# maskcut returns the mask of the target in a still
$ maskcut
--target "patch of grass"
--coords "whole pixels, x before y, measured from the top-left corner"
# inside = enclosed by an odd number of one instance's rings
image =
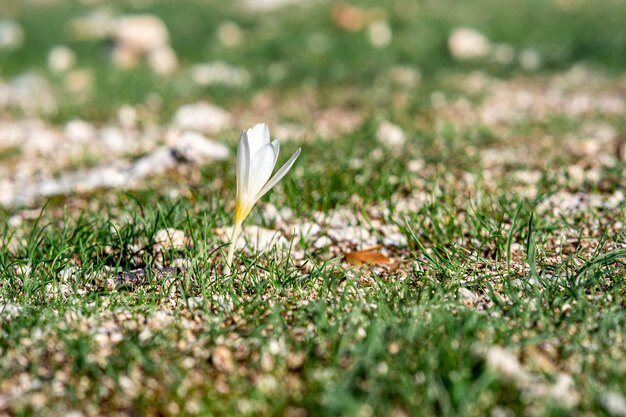
[[[65,401],[44,404],[52,410],[89,407],[154,414],[173,412],[279,414],[305,408],[313,415],[338,415],[406,413],[410,415],[482,415],[497,406],[513,413],[527,412],[531,404],[543,413],[572,413],[548,394],[528,394],[528,389],[490,369],[482,349],[503,345],[547,388],[561,371],[572,375],[580,400],[574,410],[599,410],[595,399],[607,387],[623,386],[622,357],[617,347],[626,318],[620,309],[624,299],[624,249],[605,249],[625,240],[623,235],[585,229],[598,221],[611,225],[608,217],[585,217],[574,221],[533,215],[533,205],[504,191],[491,196],[478,190],[467,200],[463,191],[444,186],[421,211],[406,214],[403,226],[410,248],[404,260],[409,266],[405,277],[347,270],[345,264],[323,263],[311,255],[312,269],[307,275],[278,256],[242,257],[246,270],[232,285],[220,279],[205,251],[217,245],[212,229],[227,220],[225,209],[212,201],[171,200],[155,191],[119,195],[107,214],[86,211],[79,217],[56,217],[54,205],[45,211],[42,218],[21,228],[26,240],[19,249],[0,251],[3,299],[20,307],[14,318],[3,321],[0,345],[6,359],[0,362],[4,374],[46,380],[46,375],[67,375]],[[152,251],[156,230],[168,227],[184,230],[193,242],[186,248],[161,254],[165,265],[180,257],[197,260],[192,275],[175,276],[165,282],[155,276],[134,290],[107,291],[99,276],[154,263],[158,254]],[[319,187],[314,165],[310,174],[297,172],[286,182],[284,197],[288,203],[297,197],[292,187]],[[564,242],[554,242],[554,235],[573,226],[581,230],[580,238],[597,245],[591,252],[585,242],[570,250]],[[232,367],[221,371],[213,349],[224,344],[233,352]],[[24,413],[40,411],[27,394],[12,409]],[[481,300],[471,306],[458,296],[460,288],[469,288]],[[356,185],[330,183],[329,191],[354,193]],[[316,198],[299,199],[303,210],[319,209]],[[378,167],[378,175],[396,175],[385,165]],[[17,354],[27,358],[28,367],[10,359]],[[82,267],[73,274],[67,269],[80,259]],[[437,177],[431,178],[427,188],[437,190]],[[47,402],[51,394],[45,381],[42,389]],[[16,273],[16,267],[29,267],[29,274]],[[622,208],[609,216],[624,216]],[[369,201],[384,206],[382,199]]]

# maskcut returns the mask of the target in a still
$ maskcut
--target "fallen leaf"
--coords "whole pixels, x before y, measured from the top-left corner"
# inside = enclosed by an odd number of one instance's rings
[[[370,23],[381,20],[385,20],[386,14],[384,9],[376,8],[367,9],[343,3],[333,7],[331,11],[331,21],[338,27],[349,32],[357,32],[363,30]]]
[[[386,265],[391,263],[391,259],[379,252],[376,252],[370,249],[369,250],[353,251],[345,255],[346,261],[352,264],[359,266],[365,264],[382,265]]]
[[[367,24],[365,11],[362,9],[355,6],[344,4],[340,4],[332,8],[331,17],[334,24],[347,31],[354,32],[362,30]]]

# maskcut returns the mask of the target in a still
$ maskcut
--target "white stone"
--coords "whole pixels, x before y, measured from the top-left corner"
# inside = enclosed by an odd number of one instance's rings
[[[234,22],[230,21],[225,22],[221,23],[217,30],[217,36],[221,43],[225,46],[229,47],[233,47],[238,45],[242,43],[243,39],[243,33],[240,27]]]
[[[262,215],[265,220],[265,221],[270,223],[275,221],[280,218],[280,213],[278,209],[272,204],[268,202],[266,203],[261,205],[261,209]]]
[[[416,86],[420,83],[422,78],[422,74],[417,69],[410,66],[403,65],[399,65],[393,67],[383,75],[388,80],[400,86],[411,88]]]
[[[206,86],[214,84],[221,84],[236,87],[242,87],[249,84],[251,77],[249,72],[244,68],[233,66],[221,61],[215,61],[217,62],[206,63],[194,65],[191,69],[191,76],[194,82],[199,85]]]
[[[48,114],[52,113],[56,110],[57,104],[55,96],[48,81],[39,74],[31,72],[27,72],[20,75],[11,80],[8,100],[9,104],[18,107],[27,113]]]
[[[266,251],[276,246],[280,248],[289,246],[289,242],[279,231],[267,229],[253,225],[249,225],[244,228],[237,241],[236,246],[239,248],[246,246],[246,245],[256,251]],[[223,241],[229,241],[232,233],[232,227],[228,227],[221,230]]]
[[[415,173],[422,171],[425,166],[425,162],[423,160],[419,159],[413,159],[408,162],[407,167],[410,172]]]
[[[97,167],[89,171],[89,175],[86,176],[84,180],[77,183],[74,188],[77,191],[82,192],[91,191],[100,188],[119,188],[123,189],[128,187],[129,179],[127,171],[117,166],[103,166],[101,167]],[[82,175],[78,175],[79,179]]]
[[[154,239],[157,250],[165,250],[172,249],[177,250],[184,249],[187,243],[187,240],[184,231],[172,228],[165,228],[167,229],[162,229],[157,232]]]
[[[626,417],[626,399],[623,394],[616,391],[610,391],[600,395],[600,403],[605,410],[612,416],[617,417]]]
[[[162,173],[176,166],[176,161],[171,150],[165,147],[160,147],[149,154],[137,160],[134,164],[130,171],[130,174],[133,179],[140,179],[152,175]]]
[[[96,134],[96,130],[92,125],[85,121],[78,119],[69,121],[64,128],[64,136],[68,139],[73,142],[80,143],[84,143],[89,141],[95,138]]]
[[[218,133],[222,130],[231,127],[232,123],[232,115],[219,107],[206,102],[199,102],[182,106],[176,113],[174,117],[174,125],[183,130],[191,130],[209,134],[213,134]]]
[[[541,58],[539,54],[536,50],[532,49],[525,49],[520,52],[519,58],[520,66],[524,69],[530,71],[538,70],[541,65]]]
[[[157,50],[168,45],[169,38],[167,28],[161,19],[152,15],[129,15],[118,18],[115,23],[114,37],[119,46],[141,52],[145,52]]]
[[[383,121],[378,127],[376,134],[376,137],[379,142],[384,145],[391,148],[401,147],[406,141],[406,137],[404,131],[398,126],[387,121]]]
[[[17,22],[10,20],[0,20],[0,50],[6,50],[17,49],[21,47],[24,41],[24,32],[21,26]]]
[[[464,27],[459,27],[452,32],[448,40],[449,51],[453,57],[459,60],[464,60],[482,58],[489,54],[491,47],[490,43],[487,37],[475,29]]]
[[[406,236],[400,232],[400,228],[394,224],[386,224],[378,227],[378,232],[382,234],[382,242],[384,246],[406,247],[408,245],[408,241]]]
[[[381,20],[376,21],[368,25],[367,30],[368,38],[372,46],[378,48],[382,48],[386,47],[391,43],[393,36],[392,30],[390,26],[387,21]]]
[[[119,46],[113,49],[111,57],[112,61],[116,67],[124,69],[128,69],[133,68],[139,64],[141,56],[141,54],[135,50],[131,48],[122,46]]]
[[[7,148],[16,147],[21,145],[24,138],[24,134],[23,129],[21,125],[17,123],[0,121],[0,149]]]
[[[114,29],[116,23],[113,16],[109,10],[103,9],[97,9],[88,14],[88,15],[75,18],[70,21],[69,28],[73,36],[82,40],[96,40],[103,39],[109,36]]]
[[[431,95],[430,97],[432,105],[436,108],[440,108],[446,105],[448,101],[447,97],[446,97],[445,93],[444,93],[440,91],[434,91]]]
[[[517,357],[511,352],[499,346],[494,346],[489,348],[486,354],[486,361],[487,365],[491,370],[500,374],[503,376],[512,380],[518,384],[525,385],[531,380],[530,376],[519,361]]]
[[[93,75],[92,70],[86,69],[73,69],[75,70],[68,71],[65,77],[64,82],[67,89],[72,92],[79,93],[89,89],[91,87],[93,80]]]
[[[133,106],[129,105],[122,105],[118,110],[117,115],[117,119],[121,126],[126,129],[131,129],[136,127],[137,121],[137,111]]]
[[[180,136],[174,147],[176,154],[188,161],[200,164],[215,160],[224,160],[228,159],[230,152],[228,148],[223,144],[210,140],[200,133],[187,131]]]
[[[510,64],[515,57],[515,50],[511,45],[507,44],[497,44],[493,46],[492,54],[491,56],[494,61],[501,64]]]
[[[124,187],[127,183],[129,179],[126,170],[118,166],[101,166],[86,170],[64,175],[57,179],[44,180],[36,185],[35,195],[44,196],[49,196],[67,194],[73,192],[89,192],[101,188],[111,188]]]
[[[29,156],[36,155],[47,157],[51,154],[54,154],[65,141],[63,136],[60,132],[45,125],[35,125],[30,127],[26,133],[26,137],[22,148],[25,154]]]
[[[301,239],[305,241],[309,241],[318,236],[321,231],[321,227],[317,223],[313,222],[304,222],[302,223],[297,223],[290,227],[291,234],[296,240]]]
[[[556,381],[548,390],[549,396],[556,400],[564,406],[570,408],[574,407],[580,402],[580,394],[576,391],[573,378],[569,374],[559,373]]]
[[[275,137],[280,139],[281,142],[286,141],[295,140],[300,141],[304,141],[311,133],[302,125],[294,123],[285,123],[276,125],[274,129]]]
[[[164,46],[150,52],[148,56],[148,62],[151,68],[155,73],[165,75],[173,73],[178,67],[178,60],[176,54],[172,48],[168,46]]]
[[[260,12],[269,12],[277,10],[288,6],[295,5],[305,4],[309,3],[313,3],[313,0],[244,0],[243,4],[245,8],[251,11]]]
[[[131,151],[134,147],[132,143],[130,138],[128,138],[126,134],[116,127],[106,127],[101,129],[99,133],[100,140],[106,148],[110,151],[115,154],[122,154]]]
[[[376,244],[376,240],[366,228],[355,226],[344,226],[346,227],[332,228],[327,231],[327,235],[332,239],[338,242],[348,242],[355,245],[361,245],[370,246]]]
[[[60,45],[52,48],[48,54],[47,63],[50,70],[54,72],[64,72],[68,70],[75,65],[76,58],[75,54],[72,50],[65,46]]]
[[[458,295],[460,299],[466,302],[473,304],[475,304],[479,299],[478,295],[470,290],[464,287],[460,287],[458,290]]]
[[[533,185],[538,183],[541,179],[543,175],[541,171],[531,170],[519,170],[521,171],[516,171],[511,175],[515,180],[526,185]]]
[[[10,320],[14,318],[18,317],[22,309],[22,306],[18,304],[8,303],[0,304],[0,317],[6,320]]]
[[[22,225],[23,224],[23,220],[22,216],[18,215],[14,215],[8,218],[7,225],[11,227],[16,228]],[[0,185],[0,189],[2,189],[1,184]],[[1,200],[0,204],[2,204]]]

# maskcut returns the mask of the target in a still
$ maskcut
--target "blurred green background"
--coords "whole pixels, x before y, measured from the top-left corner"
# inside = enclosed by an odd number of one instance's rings
[[[626,1],[615,0],[533,0],[504,2],[497,0],[354,1],[349,3],[332,1],[175,1],[153,0],[117,1],[3,0],[0,4],[2,20],[16,22],[22,29],[23,39],[19,46],[0,50],[1,77],[6,80],[28,71],[40,72],[53,79],[58,89],[63,90],[63,77],[47,66],[49,52],[57,45],[68,46],[76,55],[75,68],[86,70],[93,84],[87,106],[84,101],[77,103],[71,92],[65,94],[64,104],[54,116],[63,120],[73,113],[89,118],[107,118],[118,105],[142,103],[154,92],[162,99],[162,110],[170,113],[180,102],[207,96],[217,103],[231,106],[248,99],[261,89],[297,89],[307,85],[321,91],[355,87],[370,93],[358,98],[384,106],[390,95],[376,94],[374,81],[380,81],[386,69],[400,65],[417,70],[426,87],[443,73],[481,68],[502,78],[530,71],[553,71],[582,62],[613,72],[622,71],[626,65]],[[112,61],[111,55],[116,43],[113,29],[103,29],[101,36],[82,36],[77,29],[81,24],[95,30],[129,14],[150,14],[162,19],[169,33],[170,44],[179,62],[177,70],[166,76],[154,74],[141,62],[133,69],[120,70]],[[191,81],[190,68],[196,64],[217,61],[245,70],[245,83],[237,87],[216,83],[200,87]],[[491,51],[475,59],[455,59],[449,48],[450,34],[459,27],[468,27],[481,33],[488,40]]]

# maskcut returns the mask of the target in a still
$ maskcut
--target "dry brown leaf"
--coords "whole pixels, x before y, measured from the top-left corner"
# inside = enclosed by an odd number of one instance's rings
[[[339,27],[347,31],[354,32],[362,30],[367,25],[366,14],[363,9],[353,6],[345,4],[340,4],[332,8],[331,17],[332,21]]]
[[[342,3],[333,7],[331,11],[331,21],[338,27],[349,32],[357,32],[362,30],[369,24],[378,20],[383,20],[386,18],[386,14],[383,9],[377,8],[367,9],[348,4]]]
[[[372,250],[362,250],[360,251],[353,251],[346,254],[345,257],[346,261],[352,264],[359,266],[365,264],[382,265],[386,265],[391,263],[391,259],[379,252],[376,252]]]

